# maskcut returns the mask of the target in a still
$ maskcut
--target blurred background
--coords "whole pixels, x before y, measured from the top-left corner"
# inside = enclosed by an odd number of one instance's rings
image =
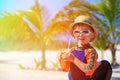
[[[69,35],[68,29],[70,24],[74,21],[75,17],[79,15],[83,15],[83,14],[92,16],[94,19],[94,25],[97,29],[99,34],[98,38],[91,44],[96,48],[99,56],[98,61],[103,60],[103,59],[108,60],[111,64],[113,71],[112,80],[120,80],[120,75],[119,77],[120,71],[120,37],[120,0],[18,0],[0,0],[0,80],[55,80],[67,80],[67,74],[66,72],[62,72],[59,63],[58,58],[58,54],[62,51],[64,51],[68,49],[68,43],[70,39],[70,43],[69,47],[71,47],[76,46],[76,42],[74,38]]]

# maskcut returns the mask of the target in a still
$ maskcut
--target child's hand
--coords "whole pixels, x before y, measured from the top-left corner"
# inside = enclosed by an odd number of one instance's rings
[[[68,61],[73,62],[74,60],[74,55],[72,53],[68,52],[69,53],[65,52],[62,54],[62,58],[66,61]]]
[[[62,58],[63,54],[66,54],[64,52],[60,52],[58,56],[58,57],[62,71],[66,71],[65,72],[69,71],[70,63],[70,61],[65,61],[63,57]]]

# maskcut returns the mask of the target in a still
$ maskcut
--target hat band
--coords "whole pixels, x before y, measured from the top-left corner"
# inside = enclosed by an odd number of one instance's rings
[[[80,23],[84,22],[88,24],[92,25],[91,21],[87,20],[87,19],[83,20],[75,20],[75,23]]]

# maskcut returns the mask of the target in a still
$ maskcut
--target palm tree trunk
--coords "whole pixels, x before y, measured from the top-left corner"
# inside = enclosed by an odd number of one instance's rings
[[[116,51],[115,44],[111,44],[111,48],[110,48],[112,55],[112,59],[111,64],[113,68],[115,68],[119,66],[119,65],[116,60]]]
[[[115,51],[112,47],[111,51],[112,53],[112,59],[111,63],[114,64],[112,63],[116,62]]]
[[[41,68],[42,70],[46,70],[46,55],[45,54],[46,48],[45,44],[42,48],[42,63]]]
[[[104,53],[103,55],[103,50],[101,50],[101,58],[103,61]]]

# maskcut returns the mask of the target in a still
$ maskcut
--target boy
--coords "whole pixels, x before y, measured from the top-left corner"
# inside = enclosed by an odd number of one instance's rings
[[[93,77],[93,74],[97,68],[102,64],[97,62],[98,55],[96,51],[90,44],[92,41],[96,39],[98,34],[96,29],[95,28],[92,23],[93,19],[89,16],[81,15],[82,16],[79,16],[75,19],[74,23],[71,24],[70,29],[69,31],[72,36],[74,37],[77,42],[77,46],[72,48],[71,48],[69,52],[65,52],[60,55],[60,62],[62,67],[64,62],[65,63],[67,62],[68,66],[67,64],[67,69],[63,69],[65,70],[69,70],[68,76],[69,80],[95,80],[98,78]]]

